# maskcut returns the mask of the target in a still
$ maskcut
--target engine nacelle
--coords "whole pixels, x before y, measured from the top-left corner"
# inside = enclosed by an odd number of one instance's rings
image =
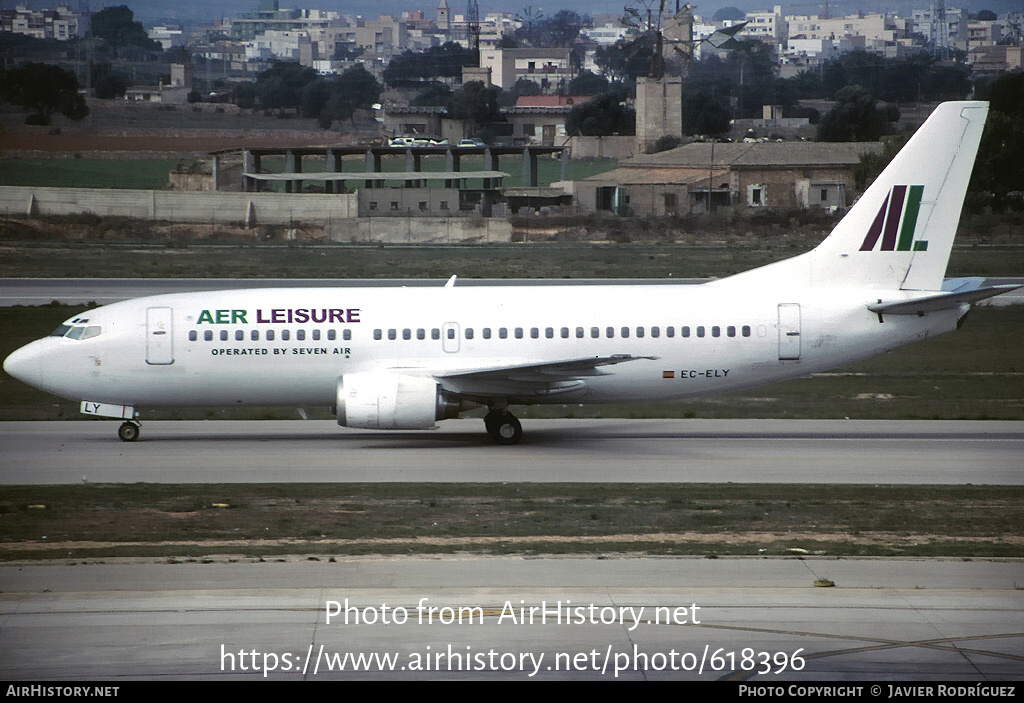
[[[434,427],[437,420],[456,417],[462,408],[459,400],[445,393],[434,379],[427,377],[410,376],[386,372],[363,372],[342,375],[337,388],[336,407],[338,424],[346,427],[370,429],[429,429]]]

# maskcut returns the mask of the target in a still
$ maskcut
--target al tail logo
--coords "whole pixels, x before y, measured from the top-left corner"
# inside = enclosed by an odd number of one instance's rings
[[[860,251],[873,251],[881,237],[881,251],[927,251],[927,241],[914,241],[914,235],[923,194],[924,185],[895,185],[886,197],[861,246]]]

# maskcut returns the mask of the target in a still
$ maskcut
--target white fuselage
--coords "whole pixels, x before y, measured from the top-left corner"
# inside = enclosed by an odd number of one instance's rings
[[[502,392],[475,401],[509,403],[662,401],[726,392],[824,370],[953,329],[967,307],[922,316],[878,316],[865,306],[893,292],[837,288],[773,289],[676,284],[494,287],[261,289],[164,295],[112,304],[80,314],[101,331],[89,338],[47,337],[24,347],[9,358],[6,366],[26,382],[65,398],[138,407],[264,405],[333,405],[341,375],[375,370],[435,378],[449,371],[494,368],[599,356],[626,355],[643,358],[601,368],[566,393],[535,397]]]

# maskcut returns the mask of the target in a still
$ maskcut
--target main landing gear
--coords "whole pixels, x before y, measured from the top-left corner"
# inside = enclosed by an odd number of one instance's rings
[[[118,435],[122,442],[133,442],[138,440],[140,432],[141,425],[138,421],[132,420],[123,422],[118,431]]]
[[[517,418],[506,409],[492,409],[487,414],[484,419],[486,429],[488,433],[498,444],[507,445],[514,445],[521,441],[523,434],[522,426]]]

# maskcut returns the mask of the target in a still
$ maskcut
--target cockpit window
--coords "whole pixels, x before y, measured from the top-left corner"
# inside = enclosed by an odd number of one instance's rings
[[[74,340],[83,340],[92,338],[100,335],[102,331],[101,326],[96,325],[86,326],[74,325],[76,326],[66,325],[62,325],[50,336],[62,336]]]

